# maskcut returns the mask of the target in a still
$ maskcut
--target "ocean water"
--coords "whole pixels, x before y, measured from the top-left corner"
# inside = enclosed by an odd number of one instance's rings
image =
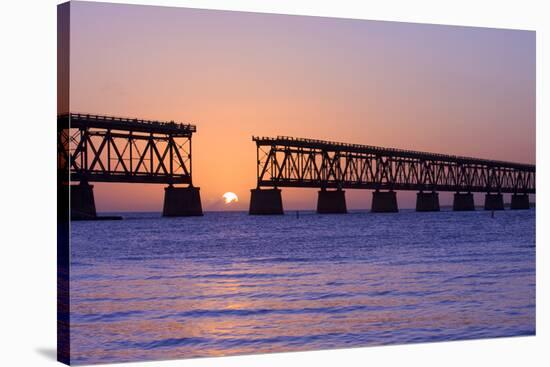
[[[423,213],[404,210],[396,214],[353,212],[347,215],[320,215],[302,211],[298,219],[292,211],[284,216],[250,216],[242,212],[214,212],[191,218],[161,218],[159,213],[123,213],[123,221],[72,222],[71,254],[71,362],[81,364],[324,349],[526,335],[535,335],[535,210],[495,212],[495,219],[487,211]]]

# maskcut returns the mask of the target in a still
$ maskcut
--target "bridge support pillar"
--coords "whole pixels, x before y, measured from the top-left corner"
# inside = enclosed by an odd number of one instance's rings
[[[198,187],[173,187],[171,185],[165,188],[164,203],[162,215],[166,217],[189,216],[201,216],[203,215],[199,189]]]
[[[528,194],[512,194],[511,199],[511,204],[510,208],[514,210],[525,209],[530,209],[529,196]]]
[[[458,192],[454,194],[453,206],[453,210],[456,211],[474,211],[475,209],[474,198],[472,193],[458,193]]]
[[[504,210],[504,204],[503,195],[499,193],[487,193],[485,196],[485,200],[484,209],[487,210]]]
[[[322,214],[343,214],[347,213],[347,209],[345,197],[345,191],[340,189],[334,190],[325,190],[323,189],[318,192],[317,213]]]
[[[269,189],[262,189],[258,188],[251,190],[251,197],[249,211],[249,215],[280,215],[284,214],[282,201],[281,190],[277,188]]]
[[[398,212],[398,208],[396,196],[396,192],[392,191],[383,192],[378,190],[373,192],[373,196],[371,210],[373,212],[383,213],[386,212]]]
[[[418,192],[417,195],[416,207],[416,211],[421,212],[436,211],[440,211],[439,196],[438,192]]]
[[[83,181],[77,185],[70,185],[70,196],[71,216],[71,220],[93,220],[97,218],[97,216],[92,185],[85,181]]]

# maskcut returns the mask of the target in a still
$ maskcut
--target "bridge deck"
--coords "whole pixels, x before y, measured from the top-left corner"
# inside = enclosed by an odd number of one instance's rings
[[[91,128],[141,132],[147,133],[170,134],[180,136],[185,136],[190,137],[192,133],[196,132],[196,126],[191,124],[185,124],[172,121],[162,121],[110,116],[102,115],[75,113],[72,113],[63,115],[57,116],[62,128]]]
[[[283,136],[271,137],[259,137],[253,136],[252,139],[260,146],[267,146],[276,145],[292,147],[299,147],[329,151],[352,152],[368,154],[374,154],[404,158],[411,158],[427,160],[433,160],[449,162],[454,162],[466,164],[478,164],[490,167],[516,168],[534,172],[536,165],[520,163],[469,157],[427,152],[389,148],[367,145],[355,144],[320,140],[304,138],[299,138]]]

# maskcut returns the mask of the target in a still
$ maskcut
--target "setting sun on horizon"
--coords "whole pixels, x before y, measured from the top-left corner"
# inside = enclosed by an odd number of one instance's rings
[[[229,204],[238,202],[239,201],[237,196],[235,193],[231,192],[227,192],[225,193],[224,193],[222,197],[223,197],[225,204]]]

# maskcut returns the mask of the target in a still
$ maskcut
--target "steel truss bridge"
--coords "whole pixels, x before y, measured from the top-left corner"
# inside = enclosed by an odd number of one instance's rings
[[[501,193],[535,193],[535,165],[508,162],[458,156],[335,142],[281,136],[277,137],[253,137],[257,147],[257,187],[288,187],[352,189],[398,190],[472,192]]]
[[[58,116],[58,167],[70,173],[70,181],[91,182],[157,183],[174,184],[192,184],[191,138],[196,129],[194,125],[178,123],[171,121],[165,122],[130,118],[74,113],[70,113]]]

